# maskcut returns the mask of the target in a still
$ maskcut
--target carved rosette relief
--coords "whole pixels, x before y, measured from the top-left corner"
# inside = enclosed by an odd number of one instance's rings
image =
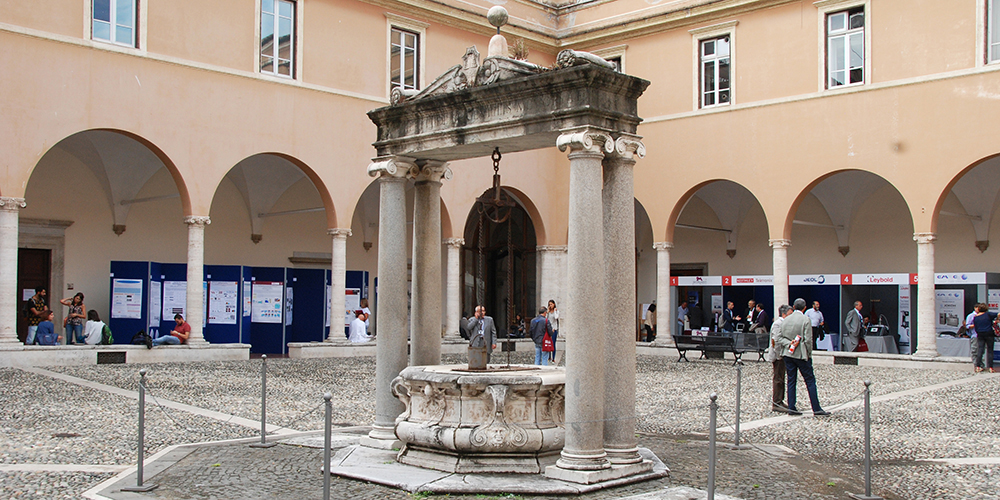
[[[564,423],[565,415],[565,394],[563,386],[557,386],[550,390],[548,403],[546,409],[549,417],[554,423],[559,424]]]
[[[528,440],[528,435],[522,427],[509,423],[505,411],[510,388],[505,385],[491,385],[486,387],[485,393],[492,402],[492,417],[488,423],[478,426],[473,431],[470,439],[473,446],[495,448],[524,446]]]
[[[419,411],[428,419],[421,423],[423,427],[429,427],[438,424],[444,417],[447,408],[446,389],[435,387],[430,384],[426,384],[422,390],[424,397],[420,403]]]

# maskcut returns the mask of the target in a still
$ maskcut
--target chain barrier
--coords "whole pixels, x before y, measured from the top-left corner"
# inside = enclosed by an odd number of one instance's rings
[[[325,403],[322,402],[317,405],[305,413],[288,423],[277,427],[282,428],[292,428],[292,426],[302,421],[307,417],[314,413],[318,410],[324,407]],[[270,431],[266,434],[270,435],[274,434],[278,431]]]

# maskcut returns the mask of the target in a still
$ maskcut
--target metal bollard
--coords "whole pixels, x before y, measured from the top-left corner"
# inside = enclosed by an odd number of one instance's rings
[[[864,394],[864,458],[865,482],[865,495],[859,495],[850,493],[847,495],[856,500],[884,500],[879,496],[873,496],[871,493],[871,450],[870,429],[871,425],[870,406],[870,389],[871,381],[865,379],[864,383],[865,387]]]
[[[710,413],[709,436],[709,464],[708,473],[707,500],[714,500],[715,496],[715,476],[716,454],[716,438],[717,416],[718,405],[717,404],[717,394],[713,392],[709,395],[710,401]]]
[[[267,358],[266,353],[261,356],[262,361],[261,374],[261,418],[260,443],[251,443],[250,447],[257,448],[267,448],[275,446],[277,442],[266,443],[266,386]]]
[[[145,391],[145,383],[146,369],[140,369],[140,382],[138,394],[139,396],[138,421],[138,439],[137,482],[136,486],[129,486],[121,488],[121,491],[134,492],[147,492],[157,488],[157,484],[143,484],[144,446],[144,421]]]
[[[734,428],[735,434],[735,444],[726,446],[730,449],[737,450],[743,450],[748,449],[751,447],[740,444],[740,431],[741,409],[741,388],[742,368],[743,364],[742,361],[737,361],[736,364],[737,371],[736,392],[736,412]]]
[[[323,397],[325,401],[324,438],[324,465],[323,472],[324,476],[323,487],[323,500],[330,500],[331,466],[331,456],[332,412],[332,395],[326,392]]]

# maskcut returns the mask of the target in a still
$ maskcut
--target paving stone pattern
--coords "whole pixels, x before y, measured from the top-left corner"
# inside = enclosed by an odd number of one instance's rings
[[[801,454],[792,458],[773,457],[758,450],[734,451],[720,449],[718,492],[749,499],[843,498],[846,491],[861,492],[861,408],[837,410],[839,405],[858,398],[864,379],[874,380],[873,393],[877,395],[953,380],[965,380],[969,383],[874,404],[873,412],[874,480],[876,492],[888,498],[959,500],[1000,498],[1000,478],[992,466],[953,466],[914,461],[924,458],[1000,457],[999,411],[1000,378],[956,372],[832,365],[816,365],[821,402],[835,414],[822,418],[804,417],[743,432],[744,442],[782,444]],[[0,369],[0,464],[134,464],[136,400],[14,369]],[[583,498],[617,498],[678,484],[704,488],[707,474],[705,434],[708,426],[708,393],[719,393],[720,426],[734,421],[735,369],[726,361],[674,362],[674,358],[639,356],[637,379],[637,413],[641,444],[657,453],[671,469],[671,478],[588,495]],[[228,446],[200,449],[154,479],[162,488],[149,498],[283,498],[286,490],[301,498],[319,498],[321,450],[282,445],[264,450]],[[332,392],[335,422],[369,424],[374,416],[374,361],[373,357],[299,360],[277,359],[268,360],[268,422],[303,430],[321,429],[322,413],[317,410],[323,392]],[[50,368],[55,371],[125,389],[137,390],[138,369],[146,367],[152,396],[251,419],[258,419],[260,360],[232,362],[113,365]],[[175,410],[159,410],[151,400],[147,409],[147,454],[174,444],[254,436],[252,429]],[[0,498],[75,498],[110,474],[0,472]],[[770,416],[770,364],[749,362],[743,367],[742,422]],[[408,498],[404,492],[336,478],[337,498]],[[515,353],[514,362],[529,362],[534,353]],[[79,433],[79,438],[55,438],[61,432]],[[183,479],[203,486],[185,491]],[[246,481],[251,473],[272,483]],[[446,362],[462,362],[463,356],[445,356]],[[805,409],[808,400],[803,390],[799,397]],[[733,435],[720,433],[720,440],[731,440]],[[175,490],[177,497],[163,496]]]

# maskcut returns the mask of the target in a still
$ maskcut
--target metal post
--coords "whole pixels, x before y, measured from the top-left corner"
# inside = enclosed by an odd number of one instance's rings
[[[138,413],[138,440],[137,481],[136,486],[129,486],[121,488],[121,491],[140,492],[147,492],[157,488],[157,484],[143,484],[144,446],[144,421],[145,391],[145,383],[146,369],[139,369],[140,379],[138,395],[139,402]]]
[[[251,443],[250,447],[259,448],[267,448],[275,446],[278,443],[274,442],[270,443],[266,442],[266,384],[267,362],[267,358],[266,354],[262,354],[261,379],[261,418],[260,443]]]
[[[709,395],[710,401],[709,445],[709,457],[707,495],[707,500],[714,500],[715,488],[716,443],[717,411],[718,410],[717,399],[717,394],[713,392]]]
[[[871,442],[870,429],[871,425],[870,406],[870,390],[871,380],[866,380],[863,382],[865,387],[864,392],[864,460],[865,484],[865,493],[863,496],[849,493],[850,497],[857,500],[884,500],[879,496],[873,496],[871,492]]]
[[[742,361],[737,361],[736,364],[737,371],[736,390],[736,412],[734,429],[735,433],[735,444],[727,446],[729,449],[738,450],[743,450],[748,449],[751,447],[740,444],[740,432],[741,410],[741,388],[742,368],[743,364]]]
[[[325,393],[323,397],[325,401],[324,439],[324,461],[323,472],[324,476],[323,485],[323,500],[330,500],[331,466],[331,455],[332,411],[331,393]]]

